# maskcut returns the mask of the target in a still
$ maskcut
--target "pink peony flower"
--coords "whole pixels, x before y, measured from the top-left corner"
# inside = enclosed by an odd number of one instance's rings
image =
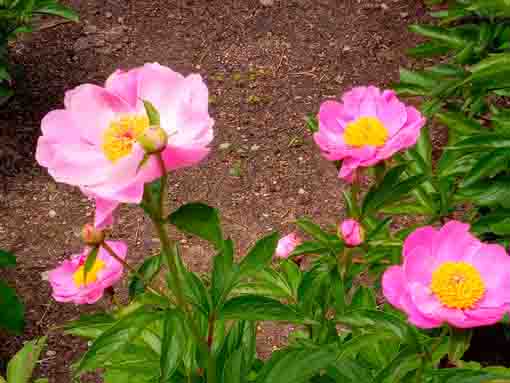
[[[359,167],[368,167],[390,157],[397,152],[415,145],[426,120],[415,108],[406,105],[399,101],[394,92],[389,90],[382,91],[374,86],[354,88],[342,96],[342,102],[332,101],[327,101],[322,104],[318,115],[319,125],[319,131],[314,134],[314,139],[326,158],[331,161],[344,160],[338,176],[349,182],[353,182],[355,170]]]
[[[276,248],[275,257],[280,258],[288,258],[291,253],[298,245],[302,243],[302,239],[294,232],[287,235],[279,240]]]
[[[361,244],[364,240],[364,231],[361,225],[356,220],[352,219],[347,219],[342,222],[340,229],[342,237],[345,243],[349,246],[357,246]]]
[[[54,299],[59,302],[73,302],[77,304],[91,304],[97,302],[102,296],[105,289],[111,286],[119,280],[122,276],[123,270],[123,266],[104,249],[100,248],[95,262],[91,269],[87,274],[86,282],[84,279],[84,266],[87,256],[91,249],[86,247],[82,253],[73,255],[69,260],[65,260],[62,264],[48,273],[48,279],[52,287]],[[120,258],[125,259],[127,251],[127,244],[121,241],[105,241]]]
[[[382,281],[384,295],[391,304],[406,313],[410,322],[419,328],[432,328],[441,326],[445,322],[455,327],[464,328],[495,324],[502,319],[510,304],[510,258],[502,246],[493,244],[484,244],[469,233],[469,225],[456,221],[450,221],[439,230],[430,226],[417,229],[405,241],[403,251],[403,265],[390,267],[385,271]]]
[[[150,126],[142,100],[150,101],[160,112],[160,124],[168,136],[168,144],[162,153],[167,171],[193,165],[203,159],[210,152],[208,147],[213,137],[213,122],[208,113],[208,90],[200,76],[193,73],[186,77],[154,62],[126,72],[118,70],[107,79],[104,87],[88,84],[82,85],[66,93],[64,102],[65,108],[48,113],[42,120],[42,135],[38,141],[36,157],[39,164],[47,168],[51,176],[57,181],[80,187],[83,192],[96,200],[96,226],[101,228],[111,223],[111,213],[121,203],[139,203],[143,197],[144,184],[159,178],[162,174],[156,158],[152,157],[142,164],[145,152],[136,140]]]

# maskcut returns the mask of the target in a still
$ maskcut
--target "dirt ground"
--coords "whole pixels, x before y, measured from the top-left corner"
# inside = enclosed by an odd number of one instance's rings
[[[177,172],[172,176],[169,197],[170,205],[199,200],[220,208],[227,233],[236,241],[240,255],[258,238],[274,228],[287,233],[294,218],[306,215],[323,224],[336,224],[342,215],[341,185],[332,166],[322,159],[305,127],[303,116],[317,111],[320,102],[329,97],[334,97],[356,84],[388,85],[397,78],[399,67],[411,65],[404,52],[416,42],[406,27],[425,16],[425,8],[420,0],[274,0],[272,5],[264,6],[257,0],[72,0],[71,4],[80,14],[82,22],[55,25],[55,19],[41,21],[43,30],[23,38],[11,47],[11,58],[18,66],[15,97],[0,109],[0,247],[14,251],[18,257],[18,269],[0,274],[16,287],[26,304],[28,325],[24,337],[0,336],[0,360],[9,357],[29,338],[45,334],[52,328],[86,311],[94,311],[100,306],[79,307],[54,303],[48,285],[40,275],[80,248],[78,234],[82,225],[92,219],[91,205],[79,192],[65,185],[58,185],[35,164],[33,155],[41,118],[51,109],[62,106],[64,91],[84,82],[102,83],[115,68],[130,68],[148,62],[159,62],[184,73],[199,72],[207,80],[211,95],[211,113],[216,120],[214,148],[208,160],[198,167]],[[69,383],[69,366],[86,346],[79,341],[52,330],[38,373],[56,383]],[[135,207],[125,207],[112,235],[130,242],[130,260],[136,262],[158,247],[149,224]],[[286,331],[266,323],[260,335],[259,351],[264,357],[285,340]],[[186,260],[193,270],[207,270],[211,255],[195,243],[182,239]]]

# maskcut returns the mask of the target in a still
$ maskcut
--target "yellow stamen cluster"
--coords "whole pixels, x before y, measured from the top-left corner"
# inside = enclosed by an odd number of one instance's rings
[[[105,155],[110,161],[115,162],[121,158],[131,153],[132,147],[138,136],[149,127],[149,120],[147,116],[143,115],[128,115],[120,118],[119,120],[111,122],[109,127],[105,130],[103,134],[102,149]]]
[[[372,146],[379,147],[385,144],[389,136],[388,131],[380,120],[375,117],[360,117],[355,121],[348,124],[345,129],[344,134],[344,140],[347,145],[355,147]]]
[[[98,273],[105,267],[105,263],[100,259],[96,259],[92,267],[88,272],[85,281],[84,265],[82,265],[74,272],[73,277],[74,282],[77,287],[81,287],[97,281]]]
[[[436,269],[433,274],[430,289],[436,296],[443,305],[449,308],[460,309],[468,309],[473,307],[483,296],[485,292],[485,287],[484,282],[478,270],[470,264],[465,262],[445,262]]]

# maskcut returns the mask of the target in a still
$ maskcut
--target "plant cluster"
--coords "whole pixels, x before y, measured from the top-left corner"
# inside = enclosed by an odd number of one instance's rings
[[[421,111],[402,102],[394,91],[362,86],[346,92],[339,100],[323,101],[317,116],[308,120],[315,142],[325,158],[335,165],[343,183],[347,217],[333,229],[324,229],[306,217],[295,221],[299,230],[281,238],[274,232],[261,239],[237,262],[235,245],[222,228],[219,211],[198,201],[166,211],[168,175],[172,170],[195,165],[209,154],[214,122],[208,115],[208,90],[199,75],[184,76],[156,63],[127,71],[117,71],[101,86],[86,84],[66,93],[65,109],[52,111],[43,119],[36,157],[56,181],[74,185],[96,202],[95,223],[83,228],[84,249],[48,274],[56,301],[93,304],[106,294],[116,298],[112,286],[128,270],[130,301],[67,324],[65,332],[91,340],[91,345],[74,368],[75,375],[100,370],[106,383],[131,382],[284,383],[415,382],[440,383],[507,382],[510,369],[463,360],[475,329],[507,323],[510,306],[510,259],[507,248],[510,233],[508,160],[510,113],[506,109],[510,26],[505,18],[510,12],[507,1],[457,0],[450,8],[436,13],[440,26],[412,26],[413,30],[431,39],[411,51],[417,56],[443,55],[442,63],[417,71],[401,70],[401,82],[394,87],[400,94],[424,97]],[[162,249],[136,269],[128,262],[126,243],[108,238],[104,229],[114,224],[116,207],[125,203],[139,205],[152,222]],[[202,276],[186,268],[179,244],[167,235],[169,226],[208,242],[212,255],[212,272]],[[263,361],[255,353],[258,321],[278,321],[294,325],[287,345]],[[432,149],[429,129],[436,121],[448,127],[448,144]]]
[[[0,102],[13,94],[11,87],[12,77],[10,73],[10,68],[8,60],[8,43],[15,40],[16,36],[22,33],[29,33],[33,31],[33,23],[34,17],[41,15],[49,15],[58,16],[68,20],[77,21],[78,17],[75,12],[59,3],[57,0],[0,0]]]

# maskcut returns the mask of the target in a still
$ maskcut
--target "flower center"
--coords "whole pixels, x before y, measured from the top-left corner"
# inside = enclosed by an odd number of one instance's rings
[[[449,308],[464,309],[472,308],[483,296],[485,292],[485,286],[479,271],[473,266],[465,262],[445,262],[435,270],[432,276],[432,282],[430,286],[431,291],[434,293],[443,305]]]
[[[378,147],[383,146],[386,142],[389,135],[387,130],[383,124],[378,118],[372,117],[360,117],[355,121],[348,124],[345,129],[344,134],[344,141],[349,145],[355,147],[360,147],[368,145]]]
[[[84,265],[79,266],[79,268],[74,272],[73,277],[74,282],[77,287],[82,287],[94,282],[97,281],[98,273],[105,267],[105,263],[100,259],[96,259],[92,267],[88,272],[85,281],[84,270]]]
[[[131,153],[132,147],[137,138],[137,136],[150,126],[148,116],[142,115],[129,115],[122,117],[118,120],[111,122],[108,128],[104,131],[103,136],[102,148],[105,155],[110,161],[115,162],[121,158]]]

